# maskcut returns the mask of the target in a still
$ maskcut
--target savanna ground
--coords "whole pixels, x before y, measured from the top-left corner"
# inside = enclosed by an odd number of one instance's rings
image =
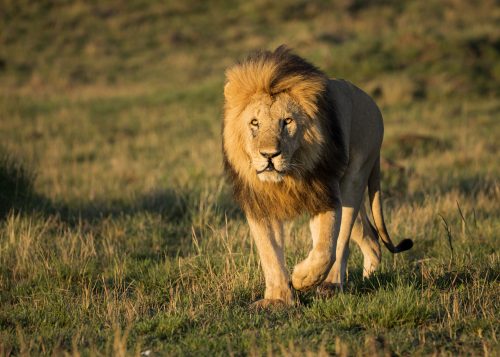
[[[247,354],[428,355],[499,355],[499,316],[500,140],[500,10],[495,1],[446,0],[442,1],[350,0],[331,2],[283,1],[224,1],[110,2],[0,0],[0,355],[72,354],[77,355],[171,354],[178,355]],[[222,173],[220,135],[224,68],[255,48],[271,49],[284,42],[334,77],[349,79],[376,97],[385,117],[386,133],[382,152],[386,218],[394,240],[412,236],[416,245],[411,251],[394,257],[384,251],[383,264],[371,280],[361,280],[361,253],[352,246],[347,289],[333,298],[324,300],[310,293],[300,295],[301,305],[291,309],[254,312],[248,305],[263,295],[264,284],[257,255],[244,218],[232,200]],[[290,268],[305,255],[310,244],[306,216],[288,226],[287,260]]]

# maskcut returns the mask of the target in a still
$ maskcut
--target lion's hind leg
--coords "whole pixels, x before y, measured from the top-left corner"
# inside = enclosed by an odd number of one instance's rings
[[[364,204],[361,204],[360,210],[353,227],[351,234],[351,238],[359,247],[363,255],[363,277],[366,278],[370,276],[376,269],[379,265],[381,261],[381,249],[379,241],[375,231],[368,218]]]
[[[349,254],[349,242],[353,228],[356,222],[364,197],[368,176],[366,171],[352,169],[350,173],[346,173],[342,180],[341,186],[342,208],[342,216],[341,225],[337,241],[335,257],[335,262],[324,282],[324,286],[331,287],[342,290],[345,282],[347,265],[347,261]]]

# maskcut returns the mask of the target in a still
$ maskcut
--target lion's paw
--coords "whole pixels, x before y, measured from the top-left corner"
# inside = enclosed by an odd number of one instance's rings
[[[251,304],[250,307],[252,310],[256,310],[256,311],[260,310],[275,309],[281,309],[285,308],[291,304],[287,304],[285,301],[278,299],[261,299]]]
[[[292,274],[292,284],[295,289],[301,291],[307,291],[321,283],[327,276],[330,265],[321,260],[315,264],[310,263],[310,259],[308,258],[295,266],[294,270]]]

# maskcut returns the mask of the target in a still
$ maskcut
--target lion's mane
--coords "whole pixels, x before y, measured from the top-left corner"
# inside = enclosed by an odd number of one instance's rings
[[[274,51],[258,51],[226,71],[225,102],[223,128],[223,153],[225,172],[233,188],[235,198],[246,213],[256,218],[265,217],[283,219],[289,219],[305,212],[312,214],[335,208],[339,205],[339,194],[334,184],[340,177],[347,163],[338,117],[328,88],[328,77],[320,70],[300,57],[294,54],[284,46],[280,46]],[[272,98],[281,92],[287,92],[302,108],[312,122],[309,138],[297,154],[307,161],[309,169],[300,175],[290,173],[280,183],[261,182],[254,171],[248,167],[249,158],[244,149],[244,131],[247,125],[238,117],[256,95],[267,94]]]

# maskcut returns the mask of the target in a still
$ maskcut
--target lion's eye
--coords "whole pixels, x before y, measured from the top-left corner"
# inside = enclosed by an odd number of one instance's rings
[[[250,123],[251,125],[256,127],[257,125],[258,127],[258,120],[256,119],[252,119]]]
[[[284,121],[285,125],[289,125],[288,124],[292,123],[293,119],[291,118],[286,118]]]

